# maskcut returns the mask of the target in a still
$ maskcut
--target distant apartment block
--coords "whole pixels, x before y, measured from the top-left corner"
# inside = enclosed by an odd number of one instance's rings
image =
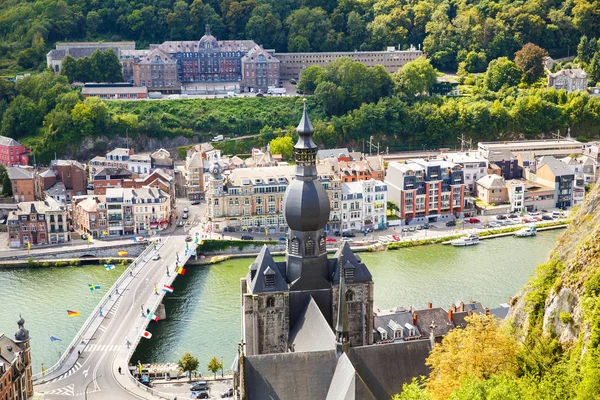
[[[91,56],[94,51],[99,50],[104,51],[110,48],[114,50],[118,57],[121,55],[121,51],[126,50],[135,50],[135,41],[122,41],[120,42],[66,42],[56,43],[55,47],[56,48],[47,53],[47,66],[51,68],[55,73],[59,73],[63,58],[69,55],[76,59],[78,59]]]
[[[171,211],[171,203],[169,194],[157,188],[143,187],[139,189],[129,188],[107,188],[105,198],[106,203],[108,227],[108,234],[112,236],[143,234],[152,231],[159,231],[165,229],[170,221]]]
[[[380,181],[372,179],[351,182],[342,184],[342,231],[362,231],[384,229],[387,227],[387,188],[386,184]]]
[[[413,47],[407,50],[397,50],[393,47],[388,47],[386,51],[365,51],[343,52],[293,53],[274,53],[275,57],[280,60],[280,75],[281,79],[299,78],[302,70],[311,66],[317,65],[324,67],[328,64],[342,57],[350,57],[353,61],[362,63],[368,67],[373,67],[377,65],[381,65],[390,73],[394,73],[408,62],[413,61],[420,57],[424,56],[424,52]]]
[[[385,180],[388,191],[388,199],[395,202],[399,208],[399,216],[406,224],[414,220],[421,222],[434,222],[460,216],[464,209],[466,186],[464,179],[464,173],[460,165],[443,160],[410,159],[404,163],[394,162],[389,163]]]
[[[28,165],[30,149],[11,138],[3,136],[0,136],[0,163],[6,167],[21,166],[26,166]]]
[[[478,151],[485,159],[489,159],[490,155],[495,151],[502,151],[506,150],[513,153],[529,152],[533,152],[536,157],[549,155],[547,156],[564,157],[573,154],[582,154],[584,145],[580,142],[572,139],[552,139],[548,140],[531,140],[515,141],[493,142],[478,142]]]
[[[136,86],[132,83],[115,83],[111,84],[101,83],[86,83],[82,89],[82,94],[84,98],[91,97],[98,97],[104,100],[125,100],[144,99],[148,97],[148,87]]]

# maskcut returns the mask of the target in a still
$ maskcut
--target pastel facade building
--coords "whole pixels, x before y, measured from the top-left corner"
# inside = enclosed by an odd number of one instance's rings
[[[6,167],[21,166],[27,166],[29,161],[30,149],[16,141],[17,140],[4,136],[0,136],[0,163]]]

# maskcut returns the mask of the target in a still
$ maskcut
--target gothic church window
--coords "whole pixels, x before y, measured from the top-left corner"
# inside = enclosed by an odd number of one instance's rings
[[[314,255],[315,245],[314,239],[310,238],[306,241],[305,248],[305,255]]]
[[[320,253],[324,253],[326,250],[326,240],[324,236],[321,236],[319,240],[319,251]]]
[[[268,297],[266,301],[266,307],[271,307],[271,308],[275,306],[275,299],[272,297]]]
[[[354,292],[352,290],[348,290],[346,293],[346,300],[347,302],[351,302],[354,301]]]

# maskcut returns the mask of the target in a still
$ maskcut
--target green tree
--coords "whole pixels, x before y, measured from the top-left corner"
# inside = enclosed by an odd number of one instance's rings
[[[523,73],[523,78],[526,83],[530,85],[542,77],[544,73],[544,57],[548,57],[548,52],[535,44],[529,43],[522,47],[522,49],[515,53],[515,64],[520,68]]]
[[[431,400],[431,396],[427,392],[425,388],[424,380],[421,376],[421,378],[413,378],[411,384],[405,383],[403,384],[401,393],[396,395],[392,397],[392,400]]]
[[[104,82],[123,82],[124,79],[122,70],[122,66],[117,55],[113,49],[109,48],[102,53],[103,66],[100,70],[100,74]]]
[[[315,65],[307,68],[302,71],[298,88],[305,91],[308,94],[312,94],[315,90],[319,83],[322,82],[325,76],[325,70],[323,67]]]
[[[270,141],[270,148],[271,154],[281,154],[284,160],[290,160],[293,154],[293,146],[292,138],[288,136],[279,137],[274,139]]]
[[[279,50],[283,49],[284,37],[281,20],[271,13],[272,6],[264,4],[258,6],[252,11],[252,15],[248,21],[245,28],[246,33],[245,37],[250,38],[256,42],[261,44],[265,48],[273,48]]]
[[[216,378],[216,374],[219,370],[223,368],[223,363],[218,360],[216,356],[214,356],[209,362],[207,367],[209,371],[211,371],[215,376],[215,380]]]
[[[494,91],[498,91],[503,88],[512,87],[518,85],[522,77],[522,73],[515,63],[504,57],[499,58],[491,61],[488,66],[484,80],[484,86],[489,90]]]
[[[326,12],[320,7],[314,8],[302,7],[288,16],[285,23],[289,31],[288,36],[288,43],[289,51],[293,52],[304,51],[323,51],[327,46],[327,37],[331,29],[331,23]],[[308,43],[308,50],[305,45],[304,38]]]
[[[588,73],[588,79],[590,85],[600,85],[600,53],[596,52],[590,62],[586,69]]]
[[[6,173],[6,168],[4,168],[5,171],[1,178],[2,188],[1,194],[5,197],[12,197],[13,195],[12,187],[12,183],[8,175],[8,173]]]
[[[437,70],[431,65],[431,61],[422,57],[414,61],[408,63],[402,68],[394,73],[393,78],[397,91],[402,94],[408,97],[413,97],[417,95],[427,94],[432,86],[436,82],[437,76]]]
[[[470,73],[476,73],[485,72],[487,65],[485,52],[480,52],[470,51],[466,56],[465,60],[463,61],[465,70]]]
[[[69,83],[73,83],[78,73],[77,68],[77,61],[69,54],[62,59],[60,70],[60,74],[66,76],[69,82]]]
[[[199,362],[197,358],[194,357],[189,353],[187,351],[177,363],[180,370],[188,374],[188,380],[192,381],[191,380],[191,376],[192,372],[198,370]]]
[[[2,127],[1,129],[2,135],[18,139],[18,138],[35,134],[41,124],[43,116],[40,115],[40,111],[36,104],[28,97],[19,94],[10,104],[4,114],[2,120]]]
[[[343,89],[334,83],[330,82],[322,82],[318,84],[316,89],[314,93],[316,97],[321,103],[325,112],[329,115],[334,115],[344,108],[345,94]]]

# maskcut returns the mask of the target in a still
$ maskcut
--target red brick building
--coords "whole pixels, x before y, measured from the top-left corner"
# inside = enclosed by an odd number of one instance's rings
[[[0,136],[0,163],[7,167],[10,167],[20,165],[26,166],[28,164],[30,149],[11,138],[3,136]]]

